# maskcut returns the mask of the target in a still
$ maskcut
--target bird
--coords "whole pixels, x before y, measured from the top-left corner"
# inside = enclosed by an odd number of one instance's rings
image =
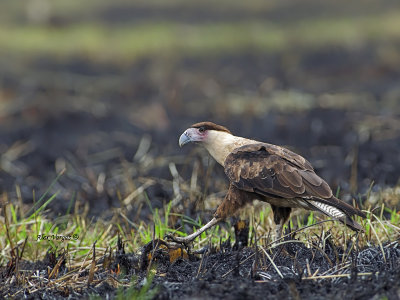
[[[179,146],[182,147],[187,144],[194,143],[203,146],[216,161],[222,166],[229,181],[229,187],[225,198],[217,208],[213,218],[205,225],[193,233],[185,237],[174,237],[175,242],[187,244],[191,242],[203,232],[235,213],[239,209],[256,199],[270,204],[273,212],[276,240],[282,236],[283,226],[288,219],[293,208],[302,208],[308,210],[317,211],[337,220],[346,225],[354,231],[364,231],[363,227],[351,218],[355,215],[366,218],[365,214],[360,210],[335,197],[329,185],[320,177],[316,173],[310,162],[300,155],[295,153],[284,147],[233,135],[227,128],[209,121],[194,124],[184,131],[179,139]]]

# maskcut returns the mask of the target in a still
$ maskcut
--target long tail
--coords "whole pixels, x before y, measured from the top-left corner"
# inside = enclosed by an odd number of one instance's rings
[[[338,220],[347,226],[356,231],[364,231],[363,227],[355,221],[351,219],[351,216],[356,215],[366,218],[366,216],[363,212],[356,208],[334,197],[328,199],[322,199],[318,198],[311,200],[307,200],[307,202],[312,208]]]

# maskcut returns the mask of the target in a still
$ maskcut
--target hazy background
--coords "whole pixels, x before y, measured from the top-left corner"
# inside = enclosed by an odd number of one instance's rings
[[[372,183],[374,192],[398,184],[400,171],[400,6],[399,0],[325,1],[310,0],[302,1],[207,1],[107,1],[101,0],[71,1],[30,0],[26,1],[0,1],[0,191],[6,191],[12,201],[22,201],[28,204],[44,192],[62,169],[68,170],[50,190],[59,193],[52,205],[53,211],[63,213],[72,207],[99,214],[121,205],[121,201],[145,184],[148,197],[156,208],[173,199],[180,199],[171,181],[189,182],[196,169],[199,196],[181,190],[181,197],[193,199],[220,192],[226,187],[222,169],[212,165],[203,152],[190,147],[179,149],[177,143],[179,135],[192,123],[208,119],[227,126],[236,134],[288,146],[307,157],[335,190],[340,186],[342,198],[349,200],[353,197],[364,198]],[[129,217],[138,218],[138,209],[145,205],[143,199],[134,203]],[[173,174],[175,164],[181,177]],[[210,183],[204,178],[211,172]]]

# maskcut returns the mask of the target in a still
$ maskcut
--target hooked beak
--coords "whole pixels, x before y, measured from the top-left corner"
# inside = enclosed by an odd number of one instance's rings
[[[189,128],[180,136],[179,141],[179,146],[181,147],[191,142],[202,142],[204,137],[200,136],[197,129],[195,128]]]
[[[179,140],[179,146],[181,147],[188,143],[190,143],[192,141],[190,137],[187,132],[186,130],[180,137]]]

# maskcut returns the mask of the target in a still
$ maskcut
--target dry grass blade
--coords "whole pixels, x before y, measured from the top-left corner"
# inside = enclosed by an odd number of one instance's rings
[[[156,181],[149,179],[148,179],[145,183],[135,190],[128,195],[127,197],[123,199],[122,203],[126,206],[130,205],[132,201],[133,200],[138,196],[144,192],[147,188],[156,183],[154,182]]]
[[[206,253],[205,252],[202,256],[198,269],[196,276],[196,278],[198,278],[203,264],[204,258]]]
[[[132,222],[124,213],[120,212],[119,213],[120,215],[128,224],[136,229],[138,229],[138,225]]]
[[[293,231],[287,234],[282,236],[281,238],[274,240],[266,245],[265,247],[269,247],[273,245],[275,247],[279,245],[283,244],[286,242],[280,243],[276,243],[278,242],[286,239],[286,238],[291,236],[306,229],[308,229],[327,222],[333,222],[337,220],[329,219],[327,220],[319,221],[319,222],[306,226],[303,227]]]
[[[368,221],[368,222],[372,231],[375,236],[377,240],[382,253],[383,258],[386,264],[387,260],[386,262],[386,256],[384,251],[383,246],[379,237],[371,221],[370,220],[369,218]]]
[[[390,236],[387,230],[382,222],[380,218],[379,219],[376,215],[372,215],[381,226],[383,230],[384,231],[386,236],[388,240],[390,240]]]
[[[104,256],[103,264],[102,265],[105,270],[109,270],[112,260],[112,257],[111,248],[110,246],[109,251],[108,255],[107,256],[107,251],[108,249],[106,249]]]
[[[63,253],[57,262],[55,266],[49,275],[48,279],[50,280],[50,279],[54,277],[54,278],[57,277],[59,269],[65,258],[65,254]]]
[[[328,275],[324,275],[316,276],[304,277],[301,279],[306,280],[325,279],[329,279],[346,277],[350,277],[352,274],[348,273],[350,274],[346,274]],[[359,273],[356,275],[361,276],[368,276],[377,275],[380,273],[378,272],[367,272],[363,273]]]
[[[307,258],[306,260],[306,264],[308,273],[310,277],[312,276],[311,269],[309,264],[309,260]]]
[[[342,270],[346,269],[351,266],[351,263],[346,263],[342,266],[340,267],[339,268],[340,264],[338,264],[324,272],[325,273],[321,273],[321,275],[325,275],[330,273],[331,275]]]
[[[288,237],[296,233],[323,223],[336,221],[331,219],[329,220],[324,220],[311,225],[306,226],[298,229],[287,234],[278,239],[271,242],[266,245],[265,248],[270,247],[272,244],[275,247],[286,244],[291,243],[299,243],[304,244],[304,243],[300,241],[294,240],[285,241],[278,243],[276,242],[283,240]],[[255,256],[257,254],[253,253],[241,262],[240,263],[239,265],[242,265],[244,263],[249,259]],[[326,253],[322,252],[322,249],[317,247],[317,249],[321,251],[322,254],[324,254],[330,264],[333,265],[333,264],[329,258],[326,254]],[[230,274],[234,269],[229,270],[229,271],[222,275],[222,279],[223,278]]]
[[[152,250],[151,255],[147,269],[146,274],[148,275],[151,269],[153,261],[154,261],[155,253],[159,246],[160,242],[160,240],[159,239],[155,239],[155,226],[153,226],[153,230],[152,245]]]
[[[18,141],[12,145],[7,151],[0,156],[0,168],[13,176],[25,176],[27,173],[27,168],[25,164],[16,164],[14,163],[18,158],[26,155],[33,151],[35,147],[31,141],[24,142]]]
[[[93,245],[93,252],[92,261],[89,272],[88,280],[88,284],[89,286],[92,282],[94,278],[94,276],[96,265],[96,250],[95,246],[97,241],[95,241]]]
[[[3,193],[2,201],[2,205],[4,213],[5,220],[6,232],[7,238],[10,244],[11,248],[11,255],[14,256],[14,244],[12,239],[11,239],[9,230],[10,226],[8,217],[7,212],[7,210],[8,198],[6,193]]]
[[[144,135],[140,141],[139,145],[133,159],[135,160],[133,161],[140,161],[146,154],[150,148],[152,139],[150,135]]]
[[[319,269],[317,269],[314,273],[314,275],[313,273],[311,277],[313,277],[317,276],[318,272],[319,274]]]
[[[248,271],[254,276],[255,272],[256,273],[258,261],[258,245],[257,230],[258,224],[255,222],[254,217],[254,213],[252,216],[252,224],[255,224],[254,229],[254,234],[255,252],[255,257],[254,261],[252,265],[252,268]]]
[[[239,266],[245,263],[246,261],[255,256],[255,253],[254,253],[250,255],[245,259],[239,263]],[[235,270],[236,267],[232,269],[227,272],[220,277],[224,278],[225,277]]]
[[[327,260],[330,265],[333,266],[333,263],[324,251],[319,247],[313,244],[310,244],[310,246],[320,251],[323,256],[324,254],[324,256]],[[286,240],[288,241],[281,242],[275,245],[277,246],[275,247],[280,246],[286,244],[295,243],[304,244],[304,242],[303,241],[293,240]]]
[[[83,271],[86,267],[87,266],[86,262],[90,254],[90,250],[85,257],[82,263],[80,264],[81,266],[77,273],[76,274],[72,274],[74,279],[72,280],[77,280],[79,276]]]
[[[265,247],[260,246],[260,247],[268,259],[271,263],[278,274],[282,279],[283,277],[283,275],[282,274],[276,265],[274,261],[270,256],[268,253],[264,248]]]
[[[180,189],[180,185],[179,174],[176,167],[175,163],[171,162],[169,164],[169,169],[171,174],[173,178],[173,184],[174,198],[172,201],[172,205],[175,206],[182,198],[182,194]]]
[[[197,188],[197,182],[199,170],[199,162],[196,160],[195,160],[193,165],[193,169],[191,178],[190,183],[190,198],[192,201],[194,200],[194,196]]]

